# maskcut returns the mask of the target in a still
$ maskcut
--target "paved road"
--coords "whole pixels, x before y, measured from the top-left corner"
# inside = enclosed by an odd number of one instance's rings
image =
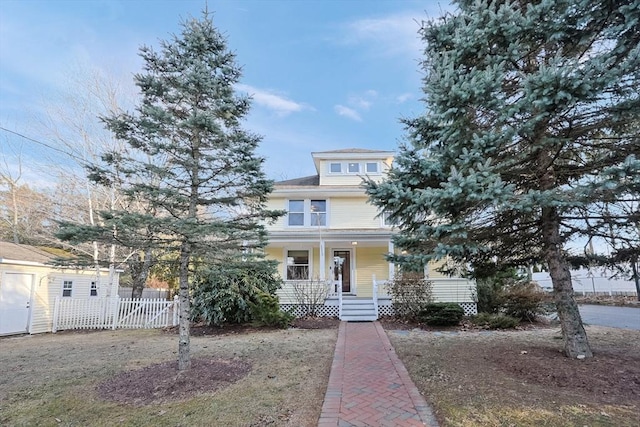
[[[640,330],[640,308],[626,307],[620,307],[596,305],[580,305],[580,311],[583,322],[586,324],[606,326],[620,328]]]

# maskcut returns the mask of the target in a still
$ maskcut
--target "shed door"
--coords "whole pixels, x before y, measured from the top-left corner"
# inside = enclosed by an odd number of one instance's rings
[[[31,274],[13,273],[3,273],[0,282],[0,335],[23,333],[28,332],[28,326],[30,311],[31,288],[33,279]]]

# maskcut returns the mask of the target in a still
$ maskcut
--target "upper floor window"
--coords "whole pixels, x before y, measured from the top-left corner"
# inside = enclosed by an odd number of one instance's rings
[[[63,283],[62,296],[65,297],[70,297],[72,296],[72,292],[73,282],[69,280],[64,280]]]
[[[348,172],[351,173],[359,173],[360,171],[360,164],[358,163],[348,163]]]
[[[378,163],[376,162],[369,162],[367,163],[366,164],[366,172],[369,173],[378,173]]]
[[[97,283],[94,281],[91,282],[90,292],[90,296],[97,296],[98,294]]]
[[[293,226],[304,226],[304,200],[289,200],[288,213],[288,225]]]
[[[310,205],[310,226],[326,226],[326,200],[311,200]]]
[[[333,173],[341,173],[342,171],[342,164],[340,163],[331,163],[330,166],[330,172]]]
[[[305,226],[310,227],[327,226],[327,200],[317,200],[302,199],[298,200],[288,200],[288,226]]]

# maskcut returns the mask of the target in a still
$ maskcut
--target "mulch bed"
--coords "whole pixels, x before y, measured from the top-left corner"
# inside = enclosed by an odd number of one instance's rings
[[[476,351],[480,351],[485,362],[497,369],[508,372],[526,383],[538,384],[550,389],[558,388],[572,391],[583,396],[596,403],[637,405],[640,401],[640,355],[623,350],[594,348],[594,357],[582,360],[572,359],[565,356],[562,350],[556,347],[537,344],[527,345],[498,344],[494,343],[483,351],[476,347]]]
[[[102,399],[138,406],[161,402],[184,399],[200,393],[213,392],[229,385],[246,376],[251,371],[251,365],[245,361],[237,360],[207,359],[191,359],[191,369],[179,373],[177,361],[166,362],[152,365],[141,369],[123,372],[102,382],[97,387],[97,393]]]

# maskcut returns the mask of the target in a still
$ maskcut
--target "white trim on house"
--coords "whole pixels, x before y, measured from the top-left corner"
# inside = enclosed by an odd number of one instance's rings
[[[296,278],[289,278],[287,272],[288,274],[288,262],[287,264],[288,256],[288,251],[308,251],[308,270],[309,278],[306,280],[311,280],[315,274],[315,268],[313,260],[314,258],[314,252],[312,246],[302,246],[293,244],[295,245],[283,246],[283,265],[282,276],[283,280],[296,280]]]

